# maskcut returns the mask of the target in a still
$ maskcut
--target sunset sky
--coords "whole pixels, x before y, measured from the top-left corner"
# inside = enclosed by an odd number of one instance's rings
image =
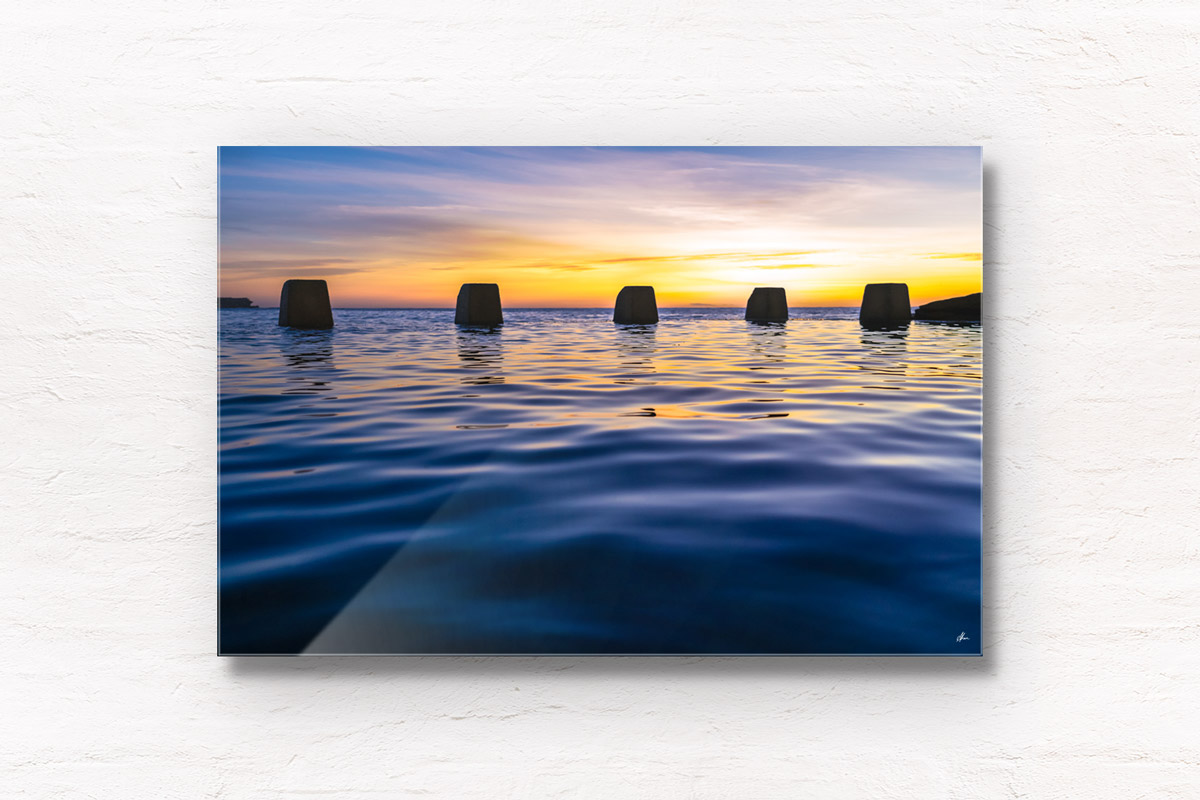
[[[225,147],[220,150],[221,296],[249,297],[261,306],[278,306],[281,284],[288,278],[328,279],[334,307],[451,307],[462,282],[497,282],[506,307],[609,307],[624,284],[653,284],[660,306],[742,306],[754,286],[785,286],[791,306],[858,306],[866,282],[907,282],[913,305],[981,290],[980,148],[973,147],[881,148],[738,147],[638,148],[289,148]]]

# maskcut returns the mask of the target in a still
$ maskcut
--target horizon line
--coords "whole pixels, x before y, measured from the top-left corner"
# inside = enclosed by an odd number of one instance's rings
[[[454,311],[457,307],[451,306],[330,306],[335,310],[441,310]],[[503,308],[507,310],[612,310],[612,306],[512,306]],[[659,306],[660,310],[744,309],[742,305],[727,306],[702,305],[698,306]],[[803,306],[788,305],[788,308],[860,308],[862,305],[840,306],[816,305]],[[251,309],[247,307],[237,307],[218,310],[278,309],[279,306],[266,306],[256,305]]]

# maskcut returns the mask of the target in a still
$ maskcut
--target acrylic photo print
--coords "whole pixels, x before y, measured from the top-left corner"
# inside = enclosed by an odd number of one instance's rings
[[[219,149],[219,652],[226,655],[372,654],[631,655],[981,655],[982,242],[980,149],[965,147],[227,147]]]

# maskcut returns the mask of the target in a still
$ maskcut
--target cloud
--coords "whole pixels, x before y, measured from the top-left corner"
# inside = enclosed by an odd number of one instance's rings
[[[547,263],[539,263],[537,264],[529,264],[511,265],[511,267],[515,267],[531,269],[536,269],[555,270],[573,272],[596,270],[596,266],[581,264]]]
[[[494,264],[489,265],[489,269],[502,270],[520,269],[555,270],[572,272],[593,270],[597,267],[582,264],[547,262],[543,263],[528,263]],[[431,271],[451,271],[471,268],[475,265],[469,264],[453,264],[428,267]]]
[[[968,261],[982,261],[982,254],[979,252],[964,252],[960,253],[928,253],[923,255],[924,258],[933,259],[944,259]]]
[[[713,260],[763,260],[817,254],[829,251],[819,250],[802,250],[794,251],[758,253],[754,252],[725,252],[648,256],[631,256],[602,259],[594,263],[612,264],[644,262],[659,262]]]
[[[780,270],[887,264],[914,257],[979,262],[979,253],[921,251],[978,247],[978,150],[972,148],[221,148],[221,279],[243,281],[284,275],[345,275],[364,296],[375,286],[390,292],[412,292],[417,284],[438,285],[456,271],[526,270],[558,273],[554,281],[541,280],[543,292],[564,292],[643,268],[648,277],[690,280],[739,268]],[[836,252],[837,264],[811,263]]]
[[[253,259],[240,259],[222,260],[220,266],[222,271],[231,275],[241,273],[265,276],[285,275],[290,276],[313,274],[328,275],[344,275],[363,271],[363,265],[346,258],[313,259],[308,258],[257,258]]]
[[[833,266],[829,264],[805,263],[796,263],[792,264],[753,265],[752,269],[766,269],[771,270],[794,269],[827,268]]]

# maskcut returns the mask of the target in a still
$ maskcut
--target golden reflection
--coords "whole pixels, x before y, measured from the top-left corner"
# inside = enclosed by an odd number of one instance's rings
[[[884,382],[904,382],[893,380],[897,377],[903,379],[908,375],[908,328],[890,330],[863,330],[860,341],[863,346],[862,356],[853,364],[854,368],[885,377]],[[880,387],[882,388],[895,389],[900,387]]]
[[[751,351],[758,356],[757,363],[750,364],[748,368],[752,370],[781,369],[785,360],[787,323],[781,322],[763,322],[747,321],[746,325],[751,344]]]
[[[499,329],[489,329],[459,328],[456,333],[457,352],[463,369],[474,373],[459,379],[463,385],[484,385],[505,383],[504,375],[499,374],[503,366],[503,354],[501,344],[501,334]]]
[[[617,360],[620,368],[620,374],[613,382],[621,384],[654,383],[640,379],[657,377],[653,357],[657,349],[656,334],[656,326],[649,325],[616,327]]]
[[[672,420],[701,419],[755,420],[790,417],[792,412],[772,411],[756,412],[752,413],[724,412],[717,410],[707,410],[700,406],[687,406],[674,405],[666,406],[646,407],[633,411],[614,413],[609,411],[589,412],[575,412],[564,415],[573,418],[610,418],[614,416],[625,417],[651,417]]]
[[[333,368],[333,332],[326,330],[296,330],[286,329],[281,331],[280,350],[289,369],[286,379],[288,386],[283,390],[282,394],[316,394],[330,391],[332,387],[328,379]]]

